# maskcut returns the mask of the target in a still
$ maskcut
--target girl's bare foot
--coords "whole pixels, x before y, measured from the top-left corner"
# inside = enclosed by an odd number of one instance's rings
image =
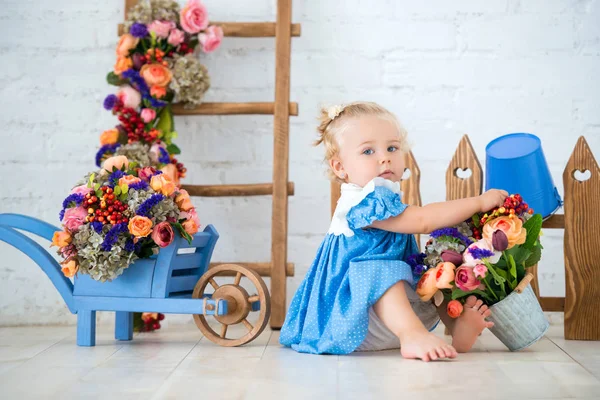
[[[447,358],[454,358],[457,356],[457,352],[454,347],[448,344],[441,338],[430,332],[418,330],[420,331],[409,332],[405,334],[400,338],[401,348],[401,354],[404,358],[411,359],[420,359],[426,362]]]
[[[483,305],[482,301],[471,295],[466,301],[464,307],[463,312],[454,325],[452,334],[453,338],[452,346],[460,353],[468,352],[471,349],[477,338],[485,328],[490,328],[495,324],[484,319],[491,314],[491,310],[488,309],[487,305]]]

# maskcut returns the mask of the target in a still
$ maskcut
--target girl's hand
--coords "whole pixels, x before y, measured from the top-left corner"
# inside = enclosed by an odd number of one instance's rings
[[[491,189],[479,196],[480,212],[486,212],[491,210],[496,207],[499,207],[503,205],[505,200],[508,196],[508,192],[504,190]]]

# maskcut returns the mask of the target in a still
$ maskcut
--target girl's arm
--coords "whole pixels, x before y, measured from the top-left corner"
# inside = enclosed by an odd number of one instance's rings
[[[476,213],[490,210],[498,206],[502,206],[508,194],[505,190],[500,190],[492,189],[479,196],[443,202],[429,204],[423,207],[415,206],[408,206],[405,211],[396,217],[392,217],[386,220],[373,222],[370,227],[388,231],[409,234],[427,234],[434,230],[455,225],[466,220]]]

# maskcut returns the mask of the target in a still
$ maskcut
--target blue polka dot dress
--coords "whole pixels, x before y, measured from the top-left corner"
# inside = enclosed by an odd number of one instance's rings
[[[383,220],[401,214],[408,206],[402,203],[399,183],[377,177],[363,187],[352,184],[343,184],[341,196],[336,208],[329,231],[322,242],[315,258],[298,290],[293,298],[280,334],[280,343],[299,352],[318,354],[346,354],[355,351],[367,336],[369,320],[369,308],[392,286],[402,279],[414,287],[416,281],[410,266],[404,261],[409,255],[419,252],[413,235],[400,234],[371,228],[362,229],[377,220]]]

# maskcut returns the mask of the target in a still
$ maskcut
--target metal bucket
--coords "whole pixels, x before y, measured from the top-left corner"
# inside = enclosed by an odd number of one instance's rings
[[[490,307],[492,313],[486,320],[494,322],[494,326],[490,330],[498,339],[507,346],[510,351],[516,351],[521,350],[530,346],[542,338],[549,328],[549,323],[529,282],[527,284],[520,294],[516,289],[504,299]]]

